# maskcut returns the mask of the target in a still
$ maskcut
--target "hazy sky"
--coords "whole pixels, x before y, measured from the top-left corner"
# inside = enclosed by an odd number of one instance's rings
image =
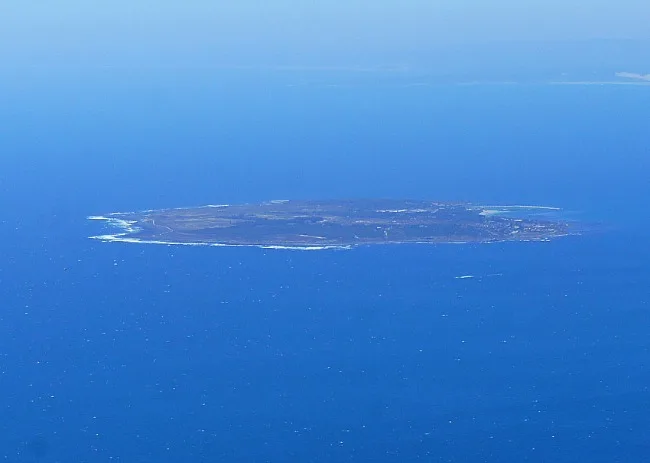
[[[650,0],[292,0],[109,0],[63,0],[48,2],[29,0],[5,0],[0,3],[0,58],[4,66],[17,64],[81,62],[110,65],[142,62],[153,63],[168,60],[181,62],[245,63],[259,60],[281,63],[299,63],[321,55],[324,62],[333,63],[338,59],[380,55],[398,57],[400,53],[453,44],[508,40],[555,40],[601,38],[650,38]]]

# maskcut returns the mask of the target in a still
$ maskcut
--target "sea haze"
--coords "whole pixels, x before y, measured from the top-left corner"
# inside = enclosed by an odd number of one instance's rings
[[[472,85],[431,84],[367,75],[348,80],[342,74],[256,71],[186,71],[174,74],[109,69],[91,72],[59,71],[46,79],[28,71],[10,81],[0,109],[3,134],[0,143],[0,302],[0,457],[11,462],[360,461],[396,462],[413,461],[640,461],[648,452],[648,396],[650,255],[646,201],[650,195],[647,117],[650,92],[643,86]],[[545,243],[507,243],[484,245],[402,245],[313,252],[240,248],[200,248],[96,242],[86,237],[106,231],[85,217],[119,211],[284,199],[370,198],[375,197],[559,206],[567,216],[594,225],[589,233]]]

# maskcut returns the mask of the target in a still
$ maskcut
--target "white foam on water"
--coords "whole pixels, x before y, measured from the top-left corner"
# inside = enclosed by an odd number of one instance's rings
[[[109,235],[100,235],[90,236],[89,239],[93,239],[105,242],[119,242],[126,243],[149,244],[165,245],[172,246],[195,246],[218,247],[254,247],[266,249],[309,251],[318,250],[351,249],[351,246],[335,245],[305,246],[266,245],[260,244],[234,244],[206,242],[180,242],[156,240],[145,240],[128,236],[129,232],[121,233]]]
[[[332,250],[336,249],[341,250],[347,250],[352,249],[352,246],[334,245],[312,246],[293,246],[271,245],[245,245],[250,246],[258,247],[264,249],[292,250],[306,251],[325,250]]]
[[[439,210],[433,210],[431,211],[427,209],[380,209],[375,211],[375,212],[380,213],[414,213],[431,212],[432,214],[438,211]]]
[[[533,210],[537,209],[548,210],[562,210],[558,207],[549,206],[535,205],[478,205],[471,208],[478,209],[494,210],[499,211],[499,210],[522,209],[529,209]]]
[[[117,228],[123,229],[126,233],[130,233],[137,232],[139,228],[133,226],[138,222],[128,220],[120,219],[116,217],[94,216],[88,216],[87,219],[99,221],[100,220],[106,221],[110,225]]]
[[[322,240],[328,239],[326,237],[313,235],[299,234],[298,236],[305,238],[310,238]]]

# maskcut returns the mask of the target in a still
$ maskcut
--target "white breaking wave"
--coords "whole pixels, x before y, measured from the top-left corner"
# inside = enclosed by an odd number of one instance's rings
[[[479,205],[472,208],[477,209],[493,209],[497,210],[520,209],[531,209],[536,210],[534,209],[553,210],[562,210],[558,207],[535,205]]]
[[[97,221],[102,220],[108,222],[112,226],[122,229],[126,232],[118,235],[120,236],[139,231],[139,228],[132,226],[138,222],[121,219],[116,217],[94,216],[88,216],[87,219]]]

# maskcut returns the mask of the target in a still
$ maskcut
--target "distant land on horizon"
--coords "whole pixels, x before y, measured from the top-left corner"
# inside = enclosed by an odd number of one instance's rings
[[[379,56],[370,53],[360,58],[351,59],[343,54],[335,56],[321,55],[317,63],[310,56],[275,56],[273,63],[264,59],[220,62],[217,67],[237,69],[266,70],[285,72],[338,74],[343,73],[384,73],[405,77],[421,77],[443,82],[548,82],[561,81],[584,82],[608,82],[639,77],[643,80],[647,77],[650,40],[616,39],[589,39],[583,40],[515,41],[490,41],[479,43],[459,43],[439,44],[416,49],[387,52]]]
[[[266,83],[273,83],[277,76],[288,86],[319,85],[329,86],[362,84],[366,86],[370,84],[424,85],[431,84],[513,84],[517,83],[548,84],[609,84],[646,85],[650,80],[649,59],[650,39],[604,39],[562,40],[520,40],[430,44],[425,46],[392,50],[372,51],[361,54],[348,52],[308,54],[285,51],[273,55],[246,53],[217,56],[196,54],[191,57],[180,56],[172,64],[144,59],[131,61],[126,57],[107,57],[92,64],[75,56],[70,56],[55,63],[22,61],[12,67],[11,77],[19,84],[26,77],[34,78],[34,72],[46,68],[51,73],[73,74],[77,77],[121,73],[128,69],[156,72],[159,77],[165,69],[174,69],[175,76],[194,79],[197,71],[206,77],[217,70],[220,79],[230,82],[228,75],[232,73],[232,84],[260,84],[261,72]]]

